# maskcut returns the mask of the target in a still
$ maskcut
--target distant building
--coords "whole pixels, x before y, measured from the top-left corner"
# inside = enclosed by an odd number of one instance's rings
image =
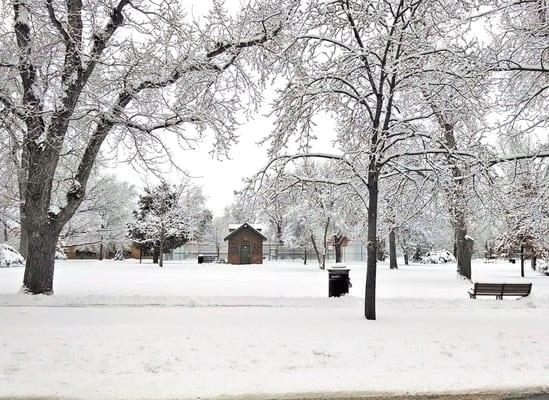
[[[268,239],[260,232],[261,228],[259,227],[255,227],[247,223],[239,225],[230,225],[229,230],[230,234],[226,236],[224,240],[228,242],[228,263],[236,265],[243,264],[262,264],[263,258],[263,242]]]

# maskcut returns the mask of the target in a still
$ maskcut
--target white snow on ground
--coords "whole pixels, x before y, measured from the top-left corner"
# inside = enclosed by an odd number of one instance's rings
[[[0,269],[0,396],[61,396],[83,398],[190,398],[249,393],[276,393],[332,391],[369,391],[411,392],[454,391],[549,386],[549,277],[527,270],[527,278],[520,278],[519,264],[473,264],[474,281],[499,282],[533,282],[533,294],[529,299],[516,300],[468,299],[466,282],[455,277],[455,265],[412,265],[393,272],[383,263],[378,272],[378,321],[365,321],[362,315],[365,266],[351,265],[352,295],[337,299],[327,299],[327,273],[298,263],[273,263],[257,266],[197,265],[193,263],[168,263],[163,270],[152,265],[127,262],[59,261],[56,268],[54,296],[28,296],[17,293],[22,280],[23,269]]]

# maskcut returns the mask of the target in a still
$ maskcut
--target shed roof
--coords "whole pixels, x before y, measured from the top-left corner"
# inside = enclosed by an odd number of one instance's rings
[[[228,234],[224,239],[226,241],[232,236],[236,234],[238,232],[244,229],[248,229],[249,230],[257,235],[262,238],[262,240],[266,241],[267,239],[265,236],[251,225],[247,223],[243,223],[245,224],[242,224],[237,228]]]
[[[264,228],[263,224],[259,223],[255,223],[253,224],[247,224],[249,225],[258,231],[261,232],[265,229]],[[234,224],[229,224],[229,232],[233,232],[232,231],[237,229],[243,225],[242,223],[238,223]]]

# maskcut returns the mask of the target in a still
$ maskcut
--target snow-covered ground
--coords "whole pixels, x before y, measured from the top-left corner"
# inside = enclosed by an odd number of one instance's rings
[[[513,389],[528,387],[549,387],[549,278],[528,270],[522,279],[517,263],[473,264],[473,281],[533,282],[533,294],[525,300],[468,299],[467,290],[470,285],[455,276],[455,264],[403,266],[396,272],[381,263],[378,275],[378,321],[365,321],[362,316],[365,266],[351,265],[352,290],[349,297],[327,299],[327,272],[296,263],[272,263],[259,266],[238,266],[186,263],[167,263],[164,270],[150,264],[141,265],[131,262],[59,261],[56,268],[54,297],[18,295],[23,268],[0,269],[0,396],[61,396],[83,398],[191,398],[248,393],[353,392],[417,392]]]

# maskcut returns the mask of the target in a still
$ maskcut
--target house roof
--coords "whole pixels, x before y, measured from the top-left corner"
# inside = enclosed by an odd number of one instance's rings
[[[224,239],[226,241],[232,236],[236,234],[238,232],[244,229],[247,229],[254,233],[262,238],[262,240],[266,241],[267,239],[265,236],[251,225],[247,223],[243,223],[245,224],[242,224],[237,228],[228,234]]]

